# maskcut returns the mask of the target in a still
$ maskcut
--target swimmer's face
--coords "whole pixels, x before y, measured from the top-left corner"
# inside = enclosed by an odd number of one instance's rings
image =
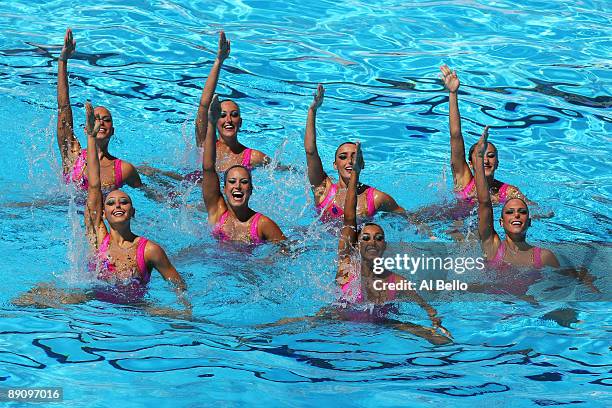
[[[350,176],[355,158],[357,148],[355,144],[349,143],[345,143],[340,146],[337,150],[334,163],[334,167],[338,172],[340,177],[345,178],[345,179],[350,178]]]
[[[246,206],[252,193],[252,182],[248,171],[241,167],[235,167],[228,171],[225,181],[224,190],[227,200],[230,205],[235,207]]]
[[[497,168],[499,163],[498,160],[498,153],[496,147],[491,143],[487,143],[487,148],[484,157],[484,169],[486,177],[493,177],[494,173]],[[470,157],[470,164],[473,168],[473,161]]]
[[[529,217],[529,211],[527,205],[520,199],[515,198],[507,201],[503,207],[500,220],[500,224],[507,234],[525,234],[531,224],[531,220]]]
[[[380,226],[376,225],[366,225],[360,233],[358,241],[360,254],[363,259],[373,260],[375,258],[381,257],[384,253],[386,249],[386,244],[384,232]]]
[[[135,214],[135,210],[133,207],[130,197],[124,192],[120,190],[115,190],[109,193],[104,202],[104,217],[111,223],[127,221]]]
[[[108,140],[114,134],[114,130],[112,117],[110,113],[104,106],[99,106],[94,109],[94,115],[96,120],[96,124],[100,122],[100,126],[97,136],[96,134],[96,139],[104,140]]]
[[[217,123],[217,129],[220,136],[226,138],[236,138],[242,123],[242,119],[238,105],[232,101],[225,101],[221,103],[221,115]]]

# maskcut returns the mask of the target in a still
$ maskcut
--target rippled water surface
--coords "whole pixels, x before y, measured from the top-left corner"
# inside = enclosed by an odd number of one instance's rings
[[[555,217],[534,222],[529,238],[546,246],[572,243],[564,255],[589,266],[604,292],[608,289],[611,189],[610,158],[611,106],[610,27],[612,11],[609,1],[502,2],[470,1],[150,1],[67,2],[55,1],[5,1],[0,10],[0,111],[2,119],[0,157],[0,261],[4,284],[0,330],[0,387],[61,386],[68,406],[209,406],[387,406],[512,407],[562,405],[603,406],[610,401],[610,296],[592,294],[570,279],[558,277],[534,295],[542,297],[551,286],[564,287],[567,296],[535,306],[522,302],[433,300],[456,342],[443,348],[383,326],[345,322],[300,323],[264,329],[255,326],[285,318],[312,314],[335,299],[333,287],[336,236],[323,230],[315,219],[304,172],[303,133],[307,109],[317,82],[326,86],[325,102],[318,116],[319,151],[330,174],[335,146],[347,139],[363,141],[367,166],[362,179],[391,194],[407,209],[451,199],[447,96],[437,75],[443,62],[457,70],[461,80],[460,106],[466,143],[472,144],[487,123],[501,154],[497,177],[518,187],[545,212],[553,211]],[[78,52],[68,65],[76,128],[84,123],[84,100],[111,107],[116,131],[110,152],[135,164],[148,164],[162,169],[188,172],[198,167],[192,126],[201,90],[215,55],[218,30],[224,29],[232,42],[231,56],[224,65],[217,91],[239,103],[244,118],[240,140],[296,167],[294,172],[256,171],[252,207],[275,218],[296,245],[298,256],[278,258],[270,248],[220,257],[218,245],[209,237],[205,214],[199,211],[200,191],[190,184],[146,179],[154,188],[175,190],[182,199],[157,203],[138,191],[130,191],[138,211],[133,230],[163,244],[190,287],[196,320],[190,322],[151,316],[139,308],[94,302],[57,309],[16,308],[9,301],[39,282],[83,283],[81,214],[62,182],[55,138],[57,57],[66,27],[73,27]],[[390,240],[408,242],[422,239],[396,220],[382,219]],[[157,275],[152,281],[151,302],[171,305],[174,297]],[[426,325],[426,315],[415,306],[402,304],[402,319]],[[544,317],[558,309],[573,311],[564,326]],[[433,225],[439,242],[449,241],[446,222]]]

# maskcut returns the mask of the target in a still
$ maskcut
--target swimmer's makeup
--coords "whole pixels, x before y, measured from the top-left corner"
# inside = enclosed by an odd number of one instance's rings
[[[383,242],[385,239],[384,235],[380,233],[376,233],[373,238],[374,240],[379,242]],[[368,233],[363,233],[361,239],[361,240],[365,242],[369,242],[371,238],[370,234]]]
[[[249,183],[249,178],[245,177],[240,179],[240,184],[244,185],[248,185]],[[227,179],[227,183],[230,184],[236,184],[237,180],[237,178],[236,177],[232,177]]]
[[[229,113],[232,118],[236,118],[240,117],[240,113],[238,110],[234,110]],[[224,118],[227,116],[228,112],[224,111],[222,111],[220,115],[220,118]]]
[[[512,208],[507,208],[504,210],[504,214],[514,214],[516,210],[519,214],[523,214],[527,215],[528,214],[528,210],[525,208],[519,208],[517,211],[516,209]]]
[[[101,116],[96,116],[95,119],[100,121],[107,122],[112,122],[112,118],[111,116],[107,116],[99,117]]]
[[[123,205],[131,204],[131,201],[126,197],[123,197],[119,198],[119,202],[122,206]],[[112,206],[116,205],[116,199],[113,197],[108,199],[107,200],[105,203],[106,206]]]

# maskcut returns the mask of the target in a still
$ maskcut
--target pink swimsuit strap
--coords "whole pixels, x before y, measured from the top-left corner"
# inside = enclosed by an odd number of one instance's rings
[[[500,268],[504,263],[503,258],[504,258],[506,246],[505,245],[505,241],[502,241],[496,252],[495,256],[489,263],[490,266],[494,268]],[[541,253],[542,249],[539,247],[533,247],[533,266],[537,269],[541,269],[543,266],[541,257]]]
[[[218,221],[213,228],[212,232],[213,236],[220,240],[222,242],[226,242],[230,240],[230,237],[224,232],[223,227],[224,224],[229,214],[229,210],[226,210],[221,216]]]
[[[343,215],[344,211],[333,203],[334,198],[338,192],[338,184],[332,184],[324,199],[318,204],[314,207],[318,210],[324,211],[330,203],[332,203],[331,207],[335,207],[336,207],[336,211],[333,210],[333,208],[331,210],[333,216],[339,217]]]
[[[122,162],[122,160],[120,159],[115,159],[114,162],[114,181],[115,189],[120,189],[123,185]]]
[[[251,163],[252,149],[250,148],[246,148],[243,152],[241,165],[245,167],[250,170],[253,168]]]
[[[366,190],[367,212],[368,216],[371,217],[376,213],[376,209],[374,199],[374,194],[376,190],[375,188],[371,187],[370,187]]]
[[[136,258],[138,271],[140,275],[141,281],[144,284],[148,283],[150,280],[151,271],[147,268],[144,254],[146,246],[148,239],[144,237],[139,237],[136,253]],[[110,245],[110,234],[107,234],[104,238],[98,250],[98,255],[101,260],[107,260],[107,252]],[[110,265],[105,266],[108,268]],[[113,268],[114,271],[114,265]]]
[[[88,179],[85,173],[85,167],[87,163],[86,159],[87,157],[87,149],[82,149],[74,164],[72,171],[64,175],[64,179],[67,184],[71,182],[77,183],[78,186],[83,190],[87,190],[88,186]],[[114,189],[122,188],[123,184],[122,163],[121,159],[115,159],[113,164],[114,168]]]
[[[475,179],[473,176],[470,181],[462,190],[456,191],[456,195],[459,199],[470,202],[474,202],[475,198],[470,195],[475,188]],[[506,183],[502,183],[498,191],[498,200],[500,204],[504,204],[507,200],[507,191],[510,185]]]
[[[263,240],[259,237],[258,230],[258,223],[262,215],[261,213],[256,213],[252,218],[252,219],[250,227],[250,235],[251,243],[254,244],[259,244],[263,243]]]
[[[498,193],[498,199],[499,203],[504,204],[507,200],[507,191],[510,185],[505,183],[502,183],[502,186],[499,188]]]
[[[223,226],[225,223],[229,215],[229,210],[226,210],[221,216],[219,220],[215,225],[212,232],[213,236],[223,242],[231,241],[231,237],[223,230]],[[264,242],[261,238],[258,233],[258,223],[262,215],[261,213],[256,213],[251,219],[249,230],[250,244],[260,244]]]
[[[332,184],[327,194],[320,204],[316,205],[316,209],[322,212],[327,209],[328,214],[335,218],[342,217],[344,213],[342,208],[341,208],[334,203],[333,200],[337,193],[338,189],[338,184]],[[367,215],[370,217],[374,216],[376,212],[376,209],[374,197],[376,189],[370,186],[366,191]]]
[[[475,179],[473,176],[470,181],[463,189],[456,191],[456,196],[460,199],[467,201],[473,201],[473,199],[474,198],[470,197],[470,194],[475,187]]]

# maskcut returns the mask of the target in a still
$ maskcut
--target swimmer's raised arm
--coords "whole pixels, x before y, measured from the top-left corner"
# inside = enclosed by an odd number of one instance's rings
[[[347,268],[350,267],[351,259],[351,253],[358,240],[357,225],[357,196],[360,172],[364,167],[364,163],[363,156],[359,142],[355,144],[357,149],[347,189],[344,208],[343,225],[340,236],[338,251],[339,259],[336,280],[339,284],[343,284],[347,282]]]
[[[465,156],[465,147],[461,129],[461,121],[458,103],[458,91],[460,84],[456,71],[452,71],[446,64],[440,67],[445,88],[449,91],[449,127],[451,143],[451,167],[453,175],[455,188],[465,187],[470,182],[472,175]]]
[[[213,132],[206,137],[204,144],[203,158],[202,162],[203,168],[203,173],[202,188],[203,198],[208,214],[208,223],[213,225],[217,222],[219,218],[227,209],[225,202],[221,193],[219,177],[216,171],[216,135],[215,126],[213,126]],[[209,122],[214,123],[219,119],[221,112],[221,107],[218,99],[218,95],[214,95],[207,116]]]
[[[103,221],[103,199],[101,187],[100,164],[97,145],[95,140],[95,136],[98,132],[101,122],[94,117],[94,111],[91,104],[88,100],[85,104],[86,114],[86,121],[85,130],[87,137],[87,170],[88,182],[87,199],[85,213],[86,235],[91,246],[97,250],[100,244],[106,235],[107,231]]]
[[[324,89],[323,85],[319,84],[314,95],[314,99],[309,108],[305,133],[304,146],[306,155],[309,181],[313,189],[314,189],[322,185],[327,178],[327,175],[323,169],[322,162],[318,152],[316,141],[316,113],[318,108],[322,105],[324,97]]]
[[[64,173],[69,172],[72,168],[74,162],[80,153],[81,147],[77,138],[75,137],[73,127],[73,115],[70,103],[67,64],[68,59],[72,56],[75,51],[76,45],[71,29],[67,28],[65,35],[64,42],[58,61],[57,98],[58,110],[57,133],[57,140],[62,160],[62,164]]]
[[[489,186],[485,175],[484,164],[484,156],[486,152],[489,126],[486,126],[481,137],[477,143],[473,155],[472,160],[474,164],[474,172],[475,182],[478,200],[478,229],[482,248],[487,258],[494,255],[501,242],[499,237],[494,228],[493,210]]]
[[[214,130],[214,123],[210,126],[207,116],[214,93],[218,82],[220,70],[223,63],[230,53],[230,42],[226,37],[224,31],[219,32],[219,38],[217,55],[203,89],[198,109],[196,120],[196,142],[197,146],[202,147],[204,143],[204,138],[206,137],[209,126]]]

